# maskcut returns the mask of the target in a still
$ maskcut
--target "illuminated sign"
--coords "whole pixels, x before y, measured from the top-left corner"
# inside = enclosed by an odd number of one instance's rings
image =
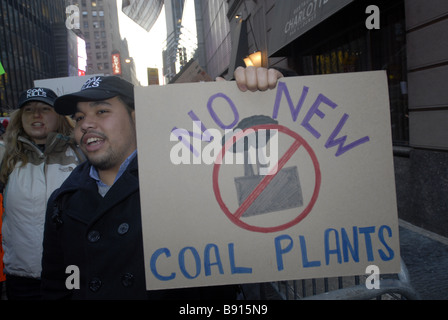
[[[112,55],[112,65],[113,75],[121,75],[121,69],[120,54],[117,53]]]
[[[78,76],[82,76],[86,75],[87,67],[87,58],[86,45],[85,40],[79,37],[77,37],[78,57]]]

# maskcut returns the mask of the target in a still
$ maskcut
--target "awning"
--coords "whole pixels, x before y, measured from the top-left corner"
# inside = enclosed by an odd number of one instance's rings
[[[354,0],[283,0],[275,2],[274,15],[274,23],[270,35],[268,47],[268,55],[271,56],[284,47],[326,19],[334,14]]]
[[[183,83],[204,82],[209,82],[213,80],[201,67],[196,59],[191,59],[181,70],[169,83]]]

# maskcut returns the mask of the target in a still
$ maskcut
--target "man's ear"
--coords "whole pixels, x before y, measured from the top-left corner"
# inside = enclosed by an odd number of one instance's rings
[[[131,117],[134,123],[136,122],[135,114],[135,110],[134,109],[131,113]]]

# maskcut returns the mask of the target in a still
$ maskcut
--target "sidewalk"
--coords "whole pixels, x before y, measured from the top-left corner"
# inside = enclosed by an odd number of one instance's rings
[[[420,296],[422,300],[448,300],[448,239],[412,225],[404,221],[400,220],[400,238],[401,256],[407,267],[409,272],[411,283]]]

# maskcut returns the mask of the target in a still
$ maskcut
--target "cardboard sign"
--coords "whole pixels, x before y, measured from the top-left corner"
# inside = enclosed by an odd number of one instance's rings
[[[365,274],[368,265],[377,265],[381,273],[397,273],[400,269],[399,238],[391,138],[389,101],[386,72],[372,72],[286,78],[281,79],[276,89],[265,92],[240,92],[234,82],[184,84],[155,87],[135,88],[142,214],[147,286],[149,290],[157,289],[261,282]]]
[[[34,82],[34,87],[43,87],[48,88],[52,90],[59,96],[68,94],[79,91],[86,81],[92,77],[101,75],[103,74],[96,74],[92,75],[73,77],[65,77],[48,79],[36,80]]]

